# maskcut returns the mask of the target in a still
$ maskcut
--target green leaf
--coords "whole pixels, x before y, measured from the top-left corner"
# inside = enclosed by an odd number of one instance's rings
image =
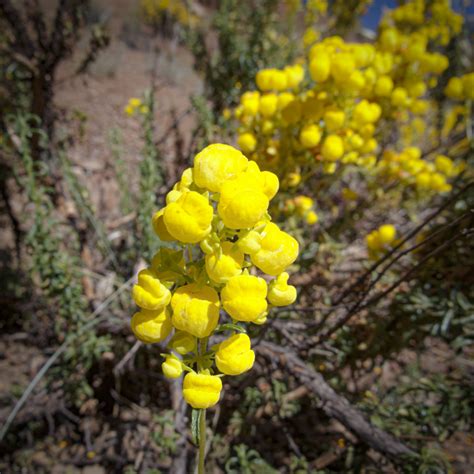
[[[215,332],[223,332],[227,330],[232,330],[243,333],[246,333],[246,331],[243,327],[236,324],[231,323],[227,323],[225,324],[220,325],[216,328]]]

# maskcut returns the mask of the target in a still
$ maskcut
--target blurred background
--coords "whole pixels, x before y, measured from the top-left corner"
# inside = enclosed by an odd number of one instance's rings
[[[129,292],[136,276],[162,245],[151,227],[151,215],[164,204],[164,197],[199,150],[211,142],[225,142],[267,158],[258,165],[278,173],[283,185],[276,213],[279,223],[298,237],[302,251],[291,278],[300,295],[293,308],[275,311],[268,326],[251,330],[258,352],[254,370],[224,382],[224,397],[208,417],[213,434],[208,446],[207,470],[214,473],[474,473],[474,348],[474,273],[472,157],[472,79],[460,93],[446,90],[451,78],[473,73],[473,5],[468,2],[421,1],[171,0],[0,0],[0,186],[1,190],[0,303],[0,473],[193,473],[195,450],[189,430],[190,414],[181,398],[180,382],[166,380],[161,372],[163,346],[137,343],[128,325],[135,308]],[[280,146],[289,129],[272,124],[270,134],[254,127],[259,149],[238,138],[251,127],[242,110],[244,92],[257,90],[255,79],[258,70],[297,64],[305,66],[305,88],[293,93],[304,101],[312,95],[306,58],[312,46],[336,35],[347,43],[370,43],[393,55],[393,82],[402,84],[405,56],[384,44],[382,32],[391,21],[404,35],[416,34],[424,24],[444,29],[441,41],[428,35],[427,50],[447,56],[450,66],[429,77],[416,70],[425,86],[423,118],[414,110],[381,101],[382,118],[373,135],[377,140],[368,160],[315,168],[299,147],[290,152],[303,156],[291,170],[284,167],[291,153]],[[434,170],[435,157],[447,155],[455,172],[445,173],[449,184],[426,191],[422,182],[373,171],[409,147],[416,147]],[[397,227],[397,240],[384,254],[367,247],[366,235],[388,222]],[[343,82],[324,90],[342,109]],[[408,5],[422,17],[416,21],[390,11]],[[399,452],[401,445],[417,455],[406,462]],[[373,427],[396,436],[381,439]],[[439,18],[453,19],[446,27]]]

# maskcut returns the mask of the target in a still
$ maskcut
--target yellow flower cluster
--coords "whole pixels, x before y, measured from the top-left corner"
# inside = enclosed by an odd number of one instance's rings
[[[307,224],[312,225],[316,224],[319,220],[318,216],[314,209],[314,202],[312,198],[308,196],[302,195],[298,195],[293,198],[287,199],[284,205],[284,211],[286,215],[295,215],[304,220]]]
[[[390,12],[382,23],[388,23],[393,22],[396,27],[401,30],[414,31],[428,40],[444,46],[448,44],[452,37],[460,33],[463,23],[463,17],[453,11],[449,0],[435,0],[431,1],[419,0],[412,0],[399,6]]]
[[[376,260],[380,255],[380,254],[390,249],[396,242],[396,236],[397,232],[395,226],[390,224],[386,224],[381,226],[367,235],[366,240],[368,250],[370,258]]]
[[[439,193],[451,191],[451,185],[446,181],[458,175],[465,167],[461,164],[455,164],[449,157],[442,155],[437,155],[433,161],[423,158],[421,151],[418,147],[408,147],[399,153],[389,150],[385,151],[377,165],[377,171],[379,175],[385,178],[389,181],[401,182],[408,186],[414,186],[420,193]]]
[[[190,10],[188,7],[187,2],[180,0],[141,0],[141,9],[145,20],[150,23],[157,23],[164,15],[168,15],[180,24],[187,27],[197,24],[198,19]]]
[[[458,101],[467,100],[474,100],[474,72],[458,77],[451,77],[449,80],[447,85],[444,90],[445,95],[449,98],[453,100],[460,100]]]
[[[399,138],[402,146],[410,146],[430,131],[425,118],[433,106],[429,99],[430,91],[437,85],[438,77],[447,69],[449,62],[446,56],[430,49],[459,33],[463,19],[451,10],[446,0],[423,1],[412,0],[395,9],[383,19],[375,43],[350,43],[337,36],[328,37],[320,41],[311,41],[306,61],[281,69],[270,68],[259,71],[256,76],[257,90],[243,92],[233,115],[238,121],[237,143],[240,149],[259,164],[260,168],[277,173],[284,189],[297,188],[301,181],[317,174],[333,174],[349,167],[386,173],[386,159],[379,167],[380,140],[394,123],[395,142]],[[451,98],[467,98],[474,91],[472,74],[449,82],[447,89]],[[432,190],[447,190],[448,184],[441,185],[435,174]],[[432,169],[421,170],[418,159],[417,169],[413,175]]]
[[[149,110],[147,105],[143,103],[143,101],[139,98],[133,97],[131,98],[130,98],[127,104],[124,109],[125,114],[131,117],[137,114],[142,114],[142,115],[146,114]]]
[[[287,283],[289,276],[286,270],[298,256],[299,246],[297,241],[271,221],[268,208],[279,187],[279,180],[273,173],[260,170],[256,163],[247,159],[240,151],[226,144],[212,144],[196,155],[193,167],[184,171],[180,180],[166,196],[166,206],[155,213],[152,220],[153,228],[162,242],[172,242],[182,250],[163,248],[154,256],[150,268],[141,271],[133,291],[133,299],[140,309],[132,318],[131,327],[137,338],[146,343],[161,342],[174,332],[168,344],[171,353],[166,354],[162,368],[166,377],[177,378],[186,370],[183,385],[183,397],[194,408],[205,409],[217,403],[222,385],[221,375],[238,375],[252,368],[255,357],[249,338],[240,323],[264,324],[271,306],[287,306],[296,300],[296,289]],[[232,331],[231,335],[221,343],[208,348],[208,339],[218,328]],[[222,320],[221,311],[227,313],[228,328]],[[258,277],[257,268],[263,275]]]

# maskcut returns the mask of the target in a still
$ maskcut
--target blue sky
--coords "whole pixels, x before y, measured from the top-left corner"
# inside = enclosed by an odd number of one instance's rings
[[[397,4],[396,0],[374,0],[372,4],[370,5],[366,14],[362,20],[362,25],[367,28],[375,30],[383,13],[384,8],[395,8]]]

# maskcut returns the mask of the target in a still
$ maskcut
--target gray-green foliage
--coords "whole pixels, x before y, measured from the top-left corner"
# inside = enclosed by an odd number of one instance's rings
[[[278,472],[267,463],[256,450],[250,448],[243,444],[241,444],[234,447],[234,453],[228,460],[225,465],[225,472],[229,474],[275,474]]]
[[[78,244],[76,235],[63,226],[55,214],[49,191],[43,183],[48,170],[44,163],[33,161],[30,146],[30,140],[34,133],[42,133],[35,129],[38,122],[36,118],[28,115],[18,115],[12,119],[12,127],[19,140],[19,155],[21,159],[21,168],[17,171],[32,208],[30,228],[25,242],[31,257],[31,273],[45,299],[47,310],[51,312],[54,334],[59,342],[64,341],[68,335],[77,333],[88,321],[88,304],[83,292],[82,277],[78,255]],[[62,363],[49,373],[50,380],[62,380],[64,389],[74,401],[80,401],[84,396],[91,395],[91,389],[84,377],[85,372],[89,369],[102,352],[109,348],[109,337],[88,334],[66,352]],[[42,134],[43,140],[47,138]]]
[[[438,374],[424,375],[417,365],[412,365],[405,374],[399,377],[399,382],[379,397],[372,395],[364,398],[361,407],[371,415],[371,420],[374,424],[390,431],[399,436],[411,436],[423,440],[423,437],[434,437],[441,441],[445,440],[456,431],[467,430],[471,428],[474,417],[474,389],[471,384],[467,384],[460,374]]]
[[[96,214],[93,208],[86,188],[79,181],[76,175],[73,171],[71,163],[64,149],[58,149],[57,154],[61,164],[64,178],[68,189],[80,215],[85,218],[95,235],[97,243],[97,247],[105,258],[112,262],[115,267],[117,266],[117,260],[106,233],[106,231],[101,221],[97,219]]]
[[[111,151],[113,160],[111,161],[114,168],[120,194],[120,206],[123,214],[126,215],[133,211],[132,202],[132,194],[130,190],[130,184],[128,180],[127,169],[125,161],[123,156],[124,152],[123,147],[123,136],[120,129],[114,127],[109,133],[109,144]]]
[[[142,114],[142,123],[144,143],[139,171],[140,175],[139,190],[139,195],[137,205],[137,246],[138,254],[149,261],[157,249],[157,239],[151,225],[151,217],[158,207],[158,203],[157,196],[160,188],[163,184],[163,169],[160,159],[159,153],[154,141],[154,97],[152,92],[148,91],[145,95],[146,112]]]
[[[189,32],[188,42],[195,59],[195,68],[204,75],[204,96],[212,105],[212,110],[217,119],[223,109],[235,103],[242,89],[247,90],[253,87],[256,72],[263,67],[279,66],[288,62],[294,53],[291,42],[283,44],[279,41],[277,29],[277,10],[279,2],[274,0],[250,1],[228,0],[221,0],[210,26],[215,31],[217,40],[217,49],[207,48],[205,38],[208,28],[199,27]]]

